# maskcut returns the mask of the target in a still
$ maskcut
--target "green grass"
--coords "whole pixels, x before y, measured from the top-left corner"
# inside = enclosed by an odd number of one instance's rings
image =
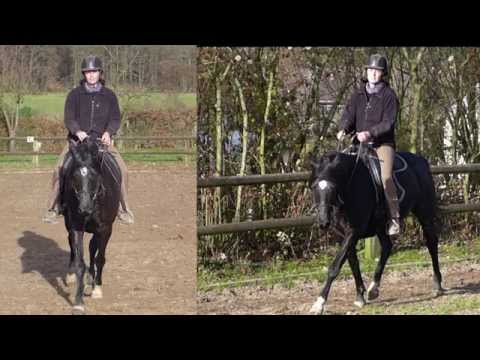
[[[217,263],[204,264],[198,267],[197,283],[198,289],[202,291],[219,290],[230,287],[240,287],[259,283],[266,286],[272,286],[278,283],[288,288],[300,280],[315,280],[321,282],[325,281],[328,267],[333,259],[333,255],[323,255],[309,261],[303,261],[293,260],[272,262],[268,264],[236,264],[236,265]],[[425,246],[420,249],[407,250],[395,252],[388,261],[385,274],[395,268],[399,268],[404,264],[409,269],[417,267],[431,267],[431,259]],[[480,238],[470,247],[463,245],[442,244],[439,249],[440,261],[449,261],[471,257],[480,256]],[[359,254],[361,272],[372,273],[377,265],[376,260],[366,260]],[[351,277],[351,270],[346,262],[338,278]]]
[[[392,313],[397,314],[420,315],[445,315],[462,313],[470,311],[478,312],[480,308],[480,298],[477,296],[455,296],[445,296],[435,299],[435,306],[432,306],[431,299],[427,299],[423,302],[420,300],[410,304],[395,304],[395,306],[387,306],[384,304],[378,304],[372,303],[360,310],[358,314],[365,315],[382,315]]]
[[[135,154],[127,154],[122,157],[128,164],[143,163],[153,163],[176,162],[184,162],[184,155],[168,154],[144,154],[139,153]],[[0,158],[0,169],[37,169],[33,165],[32,160],[33,156],[20,156],[2,155]],[[54,155],[41,155],[39,158],[39,168],[50,168],[57,162],[58,156]],[[189,156],[190,161],[192,157]]]
[[[192,93],[182,93],[170,95],[170,94],[155,92],[150,92],[143,96],[139,97],[132,101],[132,110],[151,109],[163,109],[172,108],[180,106],[184,106],[188,108],[192,108],[196,106],[196,94]],[[52,93],[27,95],[24,98],[23,108],[30,108],[32,116],[62,117],[63,115],[65,101],[67,92],[59,92]],[[123,97],[120,97],[120,105],[123,109]],[[25,112],[30,111],[24,109]]]

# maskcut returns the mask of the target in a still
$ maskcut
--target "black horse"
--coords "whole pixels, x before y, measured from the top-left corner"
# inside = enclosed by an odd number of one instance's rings
[[[331,226],[344,235],[340,249],[329,268],[326,283],[310,312],[316,314],[322,314],[333,281],[338,275],[344,262],[348,260],[355,282],[357,295],[354,304],[359,307],[365,305],[364,293],[369,301],[378,297],[381,277],[392,248],[392,242],[386,231],[386,215],[383,191],[379,192],[372,180],[371,174],[363,160],[368,157],[334,151],[330,151],[319,158],[312,160],[312,172],[310,181],[316,210],[316,222],[323,230]],[[434,285],[437,295],[443,294],[438,258],[438,242],[439,222],[434,183],[427,160],[419,155],[403,152],[396,155],[394,170],[400,203],[400,215],[402,219],[411,211],[418,219],[422,227],[425,240],[432,260]],[[356,251],[358,239],[370,237],[377,235],[381,245],[381,257],[374,274],[374,278],[367,291],[363,283]],[[395,173],[399,167],[403,168]]]
[[[87,286],[92,288],[91,298],[102,298],[102,272],[105,262],[105,253],[107,245],[112,233],[112,227],[119,208],[120,196],[121,173],[112,156],[96,141],[88,139],[78,144],[72,141],[70,143],[70,150],[66,157],[62,172],[61,201],[71,252],[70,256],[69,273],[67,277],[67,282],[72,282],[76,280],[76,291],[73,309],[73,314],[83,314],[85,310],[83,296],[85,291],[84,278],[86,267],[83,255],[83,237],[85,232],[94,234],[89,243],[90,262],[89,271],[86,276]]]

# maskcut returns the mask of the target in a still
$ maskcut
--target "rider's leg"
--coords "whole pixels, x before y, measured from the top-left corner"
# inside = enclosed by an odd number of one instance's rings
[[[382,181],[389,210],[390,218],[387,227],[387,235],[398,235],[400,232],[400,218],[398,197],[396,187],[393,180],[392,173],[395,151],[393,147],[385,144],[375,149],[380,160],[381,172]]]
[[[126,165],[123,159],[117,149],[111,144],[108,149],[109,153],[111,153],[114,158],[119,166],[122,175],[121,188],[121,204],[118,215],[119,220],[126,224],[130,224],[134,223],[134,216],[128,204],[127,190],[128,188],[128,173]]]
[[[64,148],[60,154],[56,164],[53,171],[51,183],[51,187],[47,202],[47,210],[43,218],[43,221],[49,223],[57,223],[56,218],[60,213],[60,207],[58,203],[59,199],[60,181],[60,172],[66,155],[69,149],[68,143]]]

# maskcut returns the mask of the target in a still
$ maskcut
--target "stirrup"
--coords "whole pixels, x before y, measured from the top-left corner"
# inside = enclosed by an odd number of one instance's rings
[[[57,224],[58,222],[57,217],[58,219],[59,215],[58,211],[54,209],[49,209],[43,217],[42,220],[43,222],[53,224]]]
[[[120,209],[117,215],[117,217],[121,223],[128,225],[134,223],[134,216],[132,212],[128,209],[129,210],[124,211]]]

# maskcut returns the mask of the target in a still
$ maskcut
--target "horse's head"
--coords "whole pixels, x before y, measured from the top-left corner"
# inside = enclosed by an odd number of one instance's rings
[[[70,150],[72,154],[73,162],[70,172],[70,179],[69,183],[71,189],[75,195],[78,203],[78,212],[85,217],[93,213],[95,201],[101,191],[101,184],[100,165],[98,159],[98,144],[88,139],[83,142],[78,144],[74,142],[70,142]]]
[[[339,196],[342,191],[344,185],[347,172],[341,156],[338,152],[329,152],[317,159],[311,159],[312,171],[310,184],[313,194],[313,199],[316,210],[317,222],[321,229],[326,229],[331,225],[335,218],[340,206],[340,200]]]

